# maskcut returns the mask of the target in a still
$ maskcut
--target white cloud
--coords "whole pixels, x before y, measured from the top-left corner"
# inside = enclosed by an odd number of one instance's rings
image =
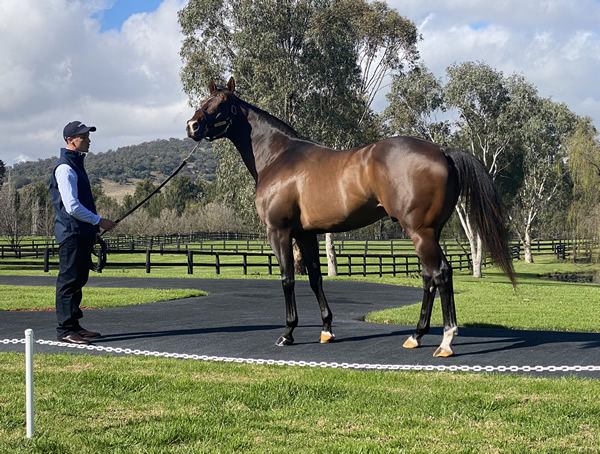
[[[538,88],[540,95],[565,103],[577,114],[590,116],[600,130],[600,85],[597,81],[600,70],[600,2],[596,0],[532,0],[525,2],[518,0],[500,0],[493,2],[478,0],[389,0],[389,5],[416,24],[423,38],[419,45],[420,53],[425,64],[439,77],[445,78],[445,69],[454,62],[475,61],[482,60],[506,74],[519,73]]]
[[[73,0],[8,0],[0,3],[0,56],[0,158],[9,165],[24,158],[32,160],[54,156],[62,145],[62,128],[68,122],[75,119],[98,126],[98,131],[92,135],[93,151],[98,152],[156,138],[183,137],[185,122],[191,114],[179,77],[181,37],[176,12],[182,8],[185,0],[165,0],[155,12],[132,15],[118,31],[112,30],[100,34],[100,24],[93,15],[106,7],[108,2]]]
[[[0,158],[9,165],[22,158],[34,160],[55,155],[62,144],[61,131],[66,122],[76,119],[98,126],[98,131],[92,135],[92,150],[97,152],[158,138],[183,137],[185,121],[192,115],[179,78],[181,37],[176,14],[187,0],[165,0],[155,12],[132,15],[119,29],[100,33],[100,24],[95,17],[110,4],[111,0],[1,0],[0,6]],[[591,116],[600,129],[600,31],[600,2],[596,0],[499,0],[492,2],[480,0],[388,0],[388,4],[417,25],[423,38],[419,46],[424,63],[439,76],[444,76],[446,67],[456,62],[482,60],[507,74],[520,73],[537,86],[541,95],[565,102],[578,114]],[[377,102],[378,109],[385,103],[382,96]]]

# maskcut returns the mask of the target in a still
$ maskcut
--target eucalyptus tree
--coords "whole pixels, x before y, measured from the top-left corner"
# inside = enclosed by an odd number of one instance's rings
[[[446,143],[450,134],[450,127],[449,120],[442,118],[447,109],[444,100],[444,88],[441,80],[428,70],[425,66],[421,65],[408,72],[393,75],[391,89],[387,96],[388,106],[384,112],[384,116],[392,133],[400,135],[410,135],[422,138],[438,144]]]
[[[494,180],[502,170],[509,167],[513,158],[510,154],[516,149],[510,146],[514,140],[514,129],[518,119],[518,109],[511,109],[511,99],[507,82],[503,74],[484,63],[467,62],[450,66],[447,70],[448,80],[444,88],[444,98],[448,106],[456,109],[459,117],[456,123],[457,130],[456,137],[457,143],[476,156],[483,162]],[[472,257],[473,273],[474,277],[481,277],[481,267],[483,255],[481,238],[473,227],[466,208],[465,200],[461,198],[456,208],[461,224],[469,241]]]
[[[400,72],[419,58],[416,46],[418,35],[415,25],[389,8],[385,2],[368,2],[364,0],[233,0],[227,1],[191,0],[179,13],[179,19],[185,39],[181,51],[184,64],[181,74],[184,91],[189,95],[192,106],[204,97],[210,79],[222,83],[230,74],[235,76],[236,88],[243,98],[285,121],[302,134],[330,147],[345,148],[369,142],[379,138],[380,126],[370,106],[389,72]],[[217,185],[222,201],[233,204],[238,212],[246,212],[249,219],[257,220],[246,211],[252,204],[254,183],[236,153],[231,153],[229,145],[220,144],[215,147],[221,159],[217,173],[221,180]]]
[[[566,140],[573,131],[577,118],[565,104],[557,103],[547,98],[539,98],[536,89],[522,78],[514,76],[509,81],[512,103],[512,108],[521,112],[521,120],[515,130],[518,142],[523,179],[511,209],[511,218],[514,228],[523,243],[525,263],[532,263],[531,243],[532,231],[540,216],[553,202],[560,191],[565,189],[566,175]]]

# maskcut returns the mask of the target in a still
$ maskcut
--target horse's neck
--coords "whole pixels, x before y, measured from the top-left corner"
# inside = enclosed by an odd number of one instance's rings
[[[244,161],[250,172],[256,180],[262,171],[267,167],[287,148],[290,141],[300,140],[297,134],[289,126],[267,113],[248,104],[245,104],[246,117],[248,124],[248,130],[240,135],[234,142]]]

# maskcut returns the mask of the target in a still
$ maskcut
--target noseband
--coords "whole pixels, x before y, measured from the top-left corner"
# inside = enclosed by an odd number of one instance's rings
[[[233,122],[233,118],[237,115],[238,109],[235,104],[232,103],[230,107],[230,114],[225,120],[220,120],[222,113],[218,112],[214,117],[207,112],[204,108],[200,107],[198,110],[202,113],[207,125],[207,129],[205,134],[205,138],[210,141],[213,141],[226,135]]]

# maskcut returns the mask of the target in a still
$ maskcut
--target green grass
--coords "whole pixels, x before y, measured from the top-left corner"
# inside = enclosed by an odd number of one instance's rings
[[[597,452],[600,441],[600,380],[573,378],[554,379],[482,374],[360,371],[249,365],[148,358],[125,358],[59,354],[37,356],[35,367],[35,438],[25,439],[24,363],[23,354],[0,353],[0,452],[22,453],[37,452],[64,454],[86,452],[137,453],[211,453],[320,452],[324,453],[453,452]]]
[[[85,287],[83,291],[84,295],[81,307],[88,308],[105,308],[179,299],[206,295],[205,291],[190,289],[178,289],[174,290],[129,288],[103,288]],[[22,286],[0,285],[0,310],[49,309],[55,309],[55,288],[47,286]]]
[[[516,293],[507,278],[494,268],[484,270],[484,278],[477,279],[463,273],[456,273],[454,280],[456,309],[459,326],[488,327],[498,327],[514,329],[596,332],[600,332],[600,285],[569,283],[548,280],[539,276],[553,272],[567,272],[590,273],[597,272],[597,266],[587,264],[557,263],[553,257],[539,257],[536,264],[515,263],[518,285]],[[421,302],[417,304],[368,314],[366,318],[370,322],[414,325],[418,319]],[[432,325],[443,326],[439,298],[434,305]],[[420,279],[402,279],[403,284],[420,286]],[[391,282],[388,278],[381,281]]]

